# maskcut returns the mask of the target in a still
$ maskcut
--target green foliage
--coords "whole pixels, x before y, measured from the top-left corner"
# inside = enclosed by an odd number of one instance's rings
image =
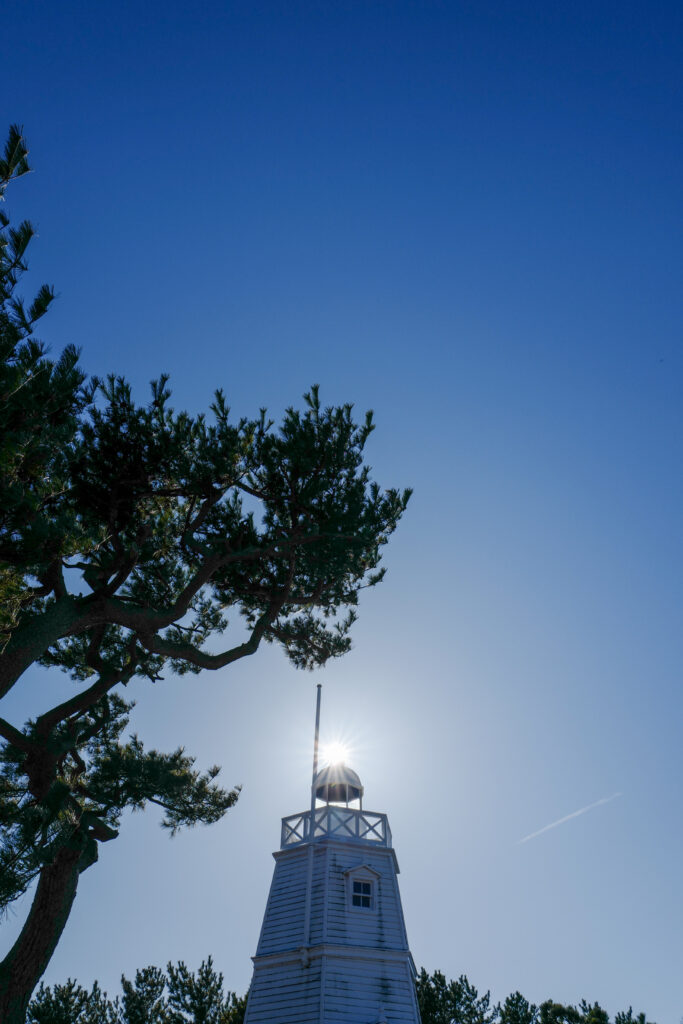
[[[516,991],[508,996],[503,1004],[500,1008],[499,1015],[500,1024],[537,1024],[539,1017],[538,1009],[534,1004],[530,1004],[522,995],[520,992]]]
[[[180,827],[217,821],[236,800],[239,790],[225,791],[216,784],[217,766],[203,773],[194,769],[194,760],[179,749],[170,754],[144,749],[137,735],[122,744],[119,737],[127,723],[128,704],[115,694],[108,694],[80,717],[78,738],[80,750],[74,758],[74,732],[66,725],[55,731],[49,756],[57,759],[56,776],[48,784],[41,800],[32,799],[29,781],[39,770],[30,764],[31,754],[8,743],[0,752],[2,799],[0,803],[0,826],[3,830],[2,860],[4,869],[0,875],[0,899],[11,900],[45,864],[51,862],[59,848],[72,841],[79,829],[100,842],[115,837],[123,808],[141,809],[149,802],[163,808],[163,824],[174,834]],[[35,733],[34,725],[26,733],[31,736]]]
[[[436,971],[430,976],[423,967],[417,979],[417,995],[423,1024],[490,1024],[497,1019],[497,1008],[490,1007],[490,993],[480,996],[476,988],[470,984],[465,975],[461,975],[457,980],[447,981],[442,972]]]
[[[597,1002],[590,1004],[583,999],[578,1007],[560,1004],[549,1000],[540,1005],[540,1024],[609,1024],[609,1015]]]
[[[646,1016],[643,1012],[636,1015],[635,1016],[631,1007],[629,1007],[628,1011],[621,1011],[616,1014],[614,1020],[614,1024],[648,1024]]]
[[[504,1003],[491,1007],[489,993],[481,997],[463,974],[455,981],[448,981],[442,972],[436,971],[430,976],[423,967],[417,978],[416,989],[422,1024],[609,1024],[609,1015],[597,1002],[590,1004],[583,999],[578,1007],[547,1000],[538,1007],[528,1002],[521,993],[517,991],[508,996]],[[616,1013],[613,1024],[648,1024],[644,1013],[634,1017],[631,1008],[626,1012]]]
[[[166,971],[152,966],[137,970],[133,982],[122,976],[122,993],[113,1000],[108,999],[96,983],[90,993],[69,979],[66,984],[49,987],[41,985],[29,1006],[27,1024],[243,1024],[247,996],[239,997],[233,992],[223,990],[223,974],[216,972],[211,956],[193,973],[181,961],[175,966],[169,963]]]
[[[28,1024],[243,1024],[247,997],[238,998],[233,992],[224,993],[223,974],[216,972],[211,956],[194,972],[189,971],[184,963],[168,964],[166,972],[152,966],[136,972],[134,983],[122,978],[123,997],[110,1002],[101,992],[96,982],[90,994],[72,981],[48,989],[41,985],[29,1008]],[[465,975],[449,982],[440,970],[430,975],[423,968],[417,977],[416,988],[422,1024],[538,1024],[542,1021],[562,1024],[609,1024],[609,1016],[597,1002],[592,1004],[582,1001],[578,1006],[567,1006],[548,1000],[539,1007],[529,1003],[518,991],[508,996],[503,1004],[491,1006],[489,992],[481,997]],[[628,1011],[615,1014],[614,1024],[649,1024],[645,1014],[634,1015],[630,1006]]]
[[[210,956],[200,967],[196,974],[189,971],[182,961],[174,968],[169,962],[168,969],[168,1004],[171,1010],[171,1024],[241,1024],[246,1006],[246,997],[239,999],[233,992],[223,993],[223,975],[214,971],[212,958]]]
[[[0,208],[0,651],[17,625],[27,596],[36,589],[24,570],[35,563],[49,564],[52,552],[63,544],[62,537],[73,533],[73,516],[64,511],[63,500],[69,450],[74,438],[78,416],[83,410],[91,392],[83,387],[85,376],[77,366],[78,352],[68,346],[56,362],[46,358],[44,345],[33,336],[35,324],[47,311],[54,297],[52,288],[43,284],[29,305],[16,293],[19,281],[26,268],[26,252],[35,232],[29,221],[12,228],[8,215]],[[27,148],[18,125],[11,127],[0,167],[0,202],[10,182],[29,171]],[[17,557],[10,559],[3,557],[8,544]]]
[[[81,870],[96,861],[98,843],[115,837],[124,809],[159,804],[169,830],[215,821],[234,803],[239,791],[218,786],[216,766],[200,773],[182,749],[166,754],[146,749],[138,736],[123,737],[133,705],[119,691],[134,679],[155,682],[168,670],[181,674],[221,668],[255,652],[262,642],[279,644],[296,667],[313,668],[347,652],[360,590],[381,581],[380,553],[404,511],[409,493],[378,489],[364,462],[364,447],[373,429],[371,413],[356,424],[351,405],[323,408],[315,386],[304,397],[304,410],[288,409],[278,430],[261,410],[256,418],[233,421],[223,391],[217,391],[207,415],[174,411],[166,376],[152,383],[150,402],[138,405],[124,377],[87,381],[72,346],[53,362],[32,332],[54,297],[47,285],[27,304],[16,293],[34,231],[27,221],[14,228],[3,212],[0,221],[0,697],[7,693],[34,663],[66,672],[75,683],[75,695],[25,723],[0,722],[0,909],[19,896],[65,844],[82,851]],[[28,169],[27,150],[19,128],[12,127],[0,168],[0,194]]]
[[[581,1014],[575,1006],[559,1004],[549,1000],[541,1004],[540,1009],[540,1024],[580,1024],[581,1018]]]
[[[121,980],[122,994],[120,1005],[118,999],[112,1008],[116,1024],[169,1024],[170,1018],[165,997],[166,976],[160,968],[150,966],[136,971],[134,982],[129,981],[124,975]]]
[[[609,1024],[609,1016],[605,1010],[596,1002],[592,1005],[582,1000],[580,1007],[582,1021],[586,1024]]]
[[[47,987],[41,984],[28,1009],[27,1024],[120,1024],[116,1005],[109,1001],[96,982],[89,993],[74,981],[70,979],[64,984]]]

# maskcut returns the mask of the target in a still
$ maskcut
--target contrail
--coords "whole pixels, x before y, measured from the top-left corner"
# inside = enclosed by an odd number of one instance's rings
[[[618,792],[610,796],[602,798],[551,823],[517,841],[517,845],[524,843],[548,831],[599,806],[606,804],[621,796],[622,792]]]

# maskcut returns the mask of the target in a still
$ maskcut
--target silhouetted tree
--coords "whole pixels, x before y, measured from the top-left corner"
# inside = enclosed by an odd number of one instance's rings
[[[549,1000],[541,1004],[539,1020],[540,1024],[609,1024],[609,1014],[597,1002],[590,1004],[585,1000],[581,1001],[578,1008],[572,1005],[565,1005]],[[627,1012],[618,1012],[615,1016],[613,1024],[648,1024],[645,1014],[640,1014],[634,1018],[631,1007]]]
[[[579,1011],[575,1006],[559,1004],[551,1000],[548,1000],[540,1005],[540,1024],[581,1024],[581,1015]]]
[[[66,348],[56,363],[45,358],[45,347],[32,336],[36,323],[47,311],[54,297],[52,288],[44,284],[29,305],[16,294],[17,284],[26,266],[26,253],[35,231],[27,220],[13,228],[6,213],[0,208],[0,542],[0,651],[19,623],[25,601],[37,583],[23,572],[25,566],[37,564],[62,543],[68,550],[76,524],[60,499],[66,482],[69,449],[72,444],[79,417],[92,396],[92,390],[84,387],[85,376],[78,366],[78,354],[73,345]],[[0,204],[11,181],[29,172],[27,150],[19,128],[12,125],[0,165]],[[13,549],[21,545],[21,555],[6,551],[8,539]]]
[[[609,1024],[609,1015],[597,1002],[590,1004],[583,999],[580,1004],[581,1017],[583,1024]]]
[[[28,1024],[243,1024],[247,996],[240,998],[233,992],[223,990],[223,974],[216,972],[211,956],[193,973],[181,961],[175,966],[169,963],[165,972],[159,968],[150,966],[137,971],[132,982],[122,976],[122,994],[111,1001],[95,984],[90,992],[70,980],[65,984],[46,987],[41,984],[28,1009]]]
[[[150,966],[137,970],[133,982],[129,981],[124,975],[121,979],[122,993],[119,1005],[118,999],[112,1008],[117,1024],[167,1024],[171,1024],[172,1019],[168,1011],[165,995],[166,976],[160,968]]]
[[[42,983],[29,1005],[27,1017],[28,1024],[119,1024],[116,1005],[109,1001],[96,982],[90,992],[86,990],[69,978],[65,984],[58,984],[52,987],[46,987]]]
[[[66,671],[78,686],[74,695],[23,725],[0,719],[0,909],[38,880],[31,908],[19,938],[0,964],[0,1019],[6,1024],[22,1023],[30,995],[54,951],[75,898],[79,875],[97,860],[99,843],[115,839],[123,810],[157,803],[169,830],[218,820],[238,797],[216,784],[217,767],[201,773],[181,748],[169,754],[146,749],[138,736],[122,739],[132,705],[119,691],[133,679],[158,680],[167,668],[181,674],[221,668],[255,652],[262,642],[279,644],[296,667],[312,668],[346,652],[360,589],[381,581],[380,553],[405,509],[409,492],[379,490],[362,459],[373,426],[371,413],[358,425],[349,406],[322,408],[316,387],[306,395],[304,412],[289,409],[277,431],[264,415],[233,422],[222,391],[217,392],[208,416],[174,412],[164,377],[153,383],[150,404],[139,407],[123,377],[86,383],[73,348],[53,363],[32,332],[53,298],[46,286],[27,307],[15,293],[33,230],[25,223],[14,229],[3,214],[0,235],[0,698],[35,664]],[[0,192],[29,168],[21,131],[12,127],[0,170]]]
[[[194,974],[182,963],[168,965],[165,973],[157,968],[149,967],[137,972],[133,984],[122,978],[123,997],[109,1001],[96,984],[91,992],[84,991],[72,981],[48,989],[41,985],[29,1008],[29,1024],[121,1024],[243,1024],[247,997],[238,998],[233,992],[224,992],[222,974],[217,973],[210,956]],[[417,995],[422,1024],[459,1024],[463,1022],[481,1022],[501,1024],[536,1024],[542,1019],[563,1024],[610,1024],[608,1015],[598,1003],[589,1004],[584,999],[578,1007],[547,1001],[538,1008],[517,991],[508,996],[503,1004],[490,1007],[489,993],[482,997],[463,974],[455,981],[449,981],[442,972],[436,971],[430,976],[423,968],[417,977]],[[634,1015],[630,1006],[628,1011],[615,1014],[614,1024],[649,1024],[645,1014]]]
[[[648,1022],[645,1014],[642,1012],[636,1015],[633,1012],[632,1007],[629,1007],[628,1011],[621,1011],[616,1014],[614,1020],[614,1024],[652,1024],[652,1022]],[[683,1017],[681,1023],[683,1024]]]
[[[497,1018],[497,1007],[490,1007],[490,992],[480,997],[476,988],[470,984],[465,975],[461,975],[457,980],[447,981],[442,972],[436,971],[430,976],[424,968],[419,973],[416,984],[418,1003],[423,1024],[489,1024]]]
[[[503,1004],[500,1008],[499,1017],[500,1024],[537,1024],[539,1017],[539,1012],[537,1007],[526,1000],[519,991],[508,996]]]
[[[538,1007],[528,1002],[518,990],[507,997],[504,1003],[491,1007],[489,993],[481,997],[465,976],[449,981],[442,972],[436,971],[430,976],[423,967],[417,978],[416,989],[422,1024],[504,1024],[609,1024],[609,1015],[597,1002],[590,1004],[583,999],[578,1007],[547,1000]],[[635,1017],[630,1007],[626,1013],[616,1013],[614,1024],[651,1024],[643,1013]]]
[[[196,973],[190,972],[181,960],[175,968],[168,964],[168,1004],[171,1009],[171,1024],[241,1024],[246,1006],[246,996],[241,1000],[233,992],[224,993],[223,984],[223,975],[215,971],[211,956],[200,967]]]

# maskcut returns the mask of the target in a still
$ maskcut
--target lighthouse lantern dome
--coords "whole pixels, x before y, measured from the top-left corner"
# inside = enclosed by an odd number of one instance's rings
[[[338,803],[347,804],[355,800],[362,800],[364,789],[358,774],[343,763],[328,764],[316,774],[313,785],[315,798],[328,803]]]

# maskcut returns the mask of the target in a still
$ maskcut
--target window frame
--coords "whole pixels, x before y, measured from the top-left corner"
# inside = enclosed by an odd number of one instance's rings
[[[378,905],[380,873],[366,864],[358,864],[344,871],[346,883],[346,907],[352,914],[376,914]],[[356,882],[361,886],[369,886],[370,892],[354,892]],[[354,897],[359,899],[360,903],[354,903]],[[363,905],[362,899],[370,900]]]
[[[351,905],[353,909],[357,909],[370,910],[374,909],[374,893],[373,880],[362,878],[351,878]]]

